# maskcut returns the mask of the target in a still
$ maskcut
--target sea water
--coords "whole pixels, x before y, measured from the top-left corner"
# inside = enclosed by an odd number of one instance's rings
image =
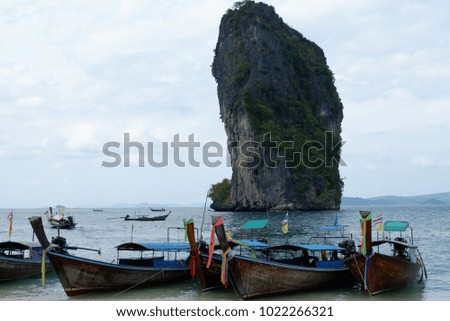
[[[336,216],[340,225],[345,225],[347,234],[352,236],[356,244],[360,244],[361,236],[359,221],[359,210],[369,210],[376,214],[383,214],[384,220],[408,220],[414,231],[414,243],[418,246],[427,269],[428,278],[423,282],[404,289],[381,294],[371,297],[364,293],[357,287],[342,288],[331,290],[315,291],[270,297],[263,300],[304,301],[395,301],[437,301],[450,300],[450,252],[449,248],[450,206],[385,206],[357,207],[343,206],[340,211],[289,212],[289,230],[287,237],[283,235],[281,228],[285,212],[281,213],[264,212],[252,213],[210,212],[200,208],[166,208],[172,212],[165,221],[154,221],[144,222],[123,220],[124,215],[160,215],[162,212],[151,212],[149,208],[129,208],[125,209],[105,208],[101,212],[88,208],[79,209],[66,208],[66,216],[72,215],[77,225],[73,230],[60,230],[61,236],[65,237],[69,245],[102,250],[100,255],[95,252],[82,250],[72,251],[72,254],[107,262],[115,262],[117,254],[115,246],[129,241],[140,242],[165,242],[169,236],[170,241],[184,241],[183,220],[192,218],[200,236],[209,242],[212,215],[219,215],[223,216],[226,227],[230,229],[234,238],[250,237],[239,229],[247,220],[260,219],[268,219],[269,223],[265,234],[272,244],[288,243],[295,244],[307,243],[317,227],[334,223]],[[52,301],[65,300],[88,301],[139,301],[143,300],[166,301],[227,301],[238,300],[232,288],[202,292],[197,281],[189,280],[180,283],[114,293],[89,294],[68,298],[65,293],[55,273],[46,273],[44,287],[39,277],[16,281],[0,283],[0,301],[32,301],[39,300]],[[11,241],[33,241],[32,230],[28,220],[29,216],[42,216],[45,230],[49,239],[59,232],[55,229],[51,228],[43,215],[46,209],[15,209]],[[9,223],[7,216],[9,209],[0,210],[0,241],[8,241]],[[253,231],[252,237],[258,237],[258,231]]]

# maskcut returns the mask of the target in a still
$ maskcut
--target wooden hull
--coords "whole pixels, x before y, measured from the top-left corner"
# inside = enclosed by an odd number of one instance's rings
[[[206,291],[224,287],[221,281],[221,256],[214,254],[209,268],[206,267],[208,260],[208,254],[202,253],[200,256],[200,262],[201,262],[200,266],[201,272],[205,280],[205,282],[201,284],[202,288],[202,291]]]
[[[332,288],[351,285],[353,279],[348,268],[334,268],[330,269],[312,268],[284,264],[265,260],[248,258],[246,257],[236,256],[229,261],[229,277],[240,298],[245,299],[293,292],[308,291],[327,288]]]
[[[149,217],[135,217],[135,218],[128,216],[124,217],[125,221],[163,221],[168,217],[170,213],[167,214],[159,216]]]
[[[26,259],[21,259],[4,257],[0,257],[0,282],[9,281],[39,276],[41,275],[41,261],[34,261]],[[52,269],[51,265],[47,263],[46,268],[47,272]]]
[[[237,255],[233,254],[228,244],[222,218],[220,217],[212,217],[213,229],[218,238],[223,253],[227,255],[228,267],[228,278],[231,282],[238,295],[242,299],[249,299],[264,296],[268,296],[296,292],[307,291],[345,286],[349,286],[354,282],[348,267],[337,267],[329,268],[300,266],[296,264],[287,264],[269,260]]]
[[[360,253],[346,259],[345,263],[349,268],[352,274],[360,284],[364,287],[365,283],[368,291],[373,295],[387,291],[403,288],[415,281],[418,277],[421,266],[419,263],[413,263],[403,258],[375,253],[369,257],[369,263],[367,271],[367,279],[364,281],[364,277],[367,261],[365,256]]]
[[[189,277],[189,268],[187,264],[181,268],[159,268],[119,265],[112,264],[76,257],[68,255],[49,252],[48,256],[67,295],[72,296],[95,292],[118,291],[136,287],[149,287],[166,283],[184,280]]]

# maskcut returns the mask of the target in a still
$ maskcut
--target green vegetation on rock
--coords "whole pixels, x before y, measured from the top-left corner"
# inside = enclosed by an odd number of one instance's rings
[[[338,169],[339,163],[341,123],[343,118],[343,107],[334,83],[334,76],[327,64],[325,56],[321,48],[284,23],[271,6],[248,0],[237,2],[222,18],[212,70],[218,84],[218,93],[222,117],[230,141],[240,142],[250,138],[262,143],[267,134],[280,145],[280,154],[276,161],[281,168],[286,160],[301,161],[300,165],[275,169],[267,168],[267,162],[260,162],[257,168],[251,170],[241,168],[239,155],[232,159],[233,176],[230,183],[231,200],[226,201],[241,210],[263,210],[268,207],[302,209],[334,209],[339,208],[343,185]],[[334,147],[334,161],[330,162],[326,153],[330,147]],[[260,156],[272,159],[273,155],[260,148]],[[329,132],[333,136],[332,146],[326,146]],[[213,204],[217,205],[221,202],[216,199]],[[237,126],[248,120],[245,126]]]

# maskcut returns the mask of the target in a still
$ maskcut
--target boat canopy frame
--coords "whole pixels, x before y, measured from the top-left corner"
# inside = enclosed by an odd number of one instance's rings
[[[138,242],[128,242],[116,246],[117,250],[117,260],[120,261],[120,254],[122,251],[135,252],[140,252],[140,260],[144,259],[144,253],[151,253],[150,258],[162,260],[163,259],[169,259],[170,253],[174,254],[174,260],[178,260],[177,256],[181,252],[189,252],[190,248],[189,243],[185,242],[168,242],[164,243]],[[164,255],[159,255],[155,253],[161,253]],[[166,253],[166,255],[163,254]]]
[[[328,240],[336,240],[334,239],[347,240],[352,239],[352,235],[348,236],[345,233],[345,229],[346,225],[324,225],[315,229],[315,235],[311,237],[308,241],[308,244],[311,244],[313,240],[323,240],[323,243],[326,244]],[[331,235],[327,234],[330,232],[334,232],[337,234],[335,235]]]

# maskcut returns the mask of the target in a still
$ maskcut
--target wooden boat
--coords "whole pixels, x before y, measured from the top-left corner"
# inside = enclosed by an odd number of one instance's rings
[[[309,254],[316,252],[323,253],[333,252],[345,253],[347,249],[332,245],[323,244],[291,245],[287,244],[275,247],[270,247],[264,250],[268,255],[266,259],[250,257],[236,254],[228,245],[223,224],[223,218],[213,218],[213,225],[226,261],[227,268],[222,274],[229,271],[228,278],[221,278],[226,283],[229,279],[240,299],[249,299],[259,297],[293,292],[314,290],[324,288],[333,288],[352,284],[352,279],[349,269],[345,267],[343,259],[337,259],[333,261],[320,260],[317,256]],[[292,256],[288,259],[277,257],[272,257],[268,254],[281,250],[286,251],[301,251],[303,255],[299,257]]]
[[[53,212],[52,207],[49,207],[49,211],[48,211],[44,214],[47,216],[49,223],[53,228],[64,229],[71,229],[75,227],[76,225],[73,216],[68,216],[67,218],[64,216],[65,208],[64,206],[57,206],[56,208],[57,212],[55,215]]]
[[[166,210],[163,208],[151,208],[150,206],[150,210],[153,212],[162,212]]]
[[[190,265],[191,263],[191,276],[197,278],[201,284],[202,291],[207,291],[219,288],[223,288],[224,286],[221,281],[221,272],[222,256],[217,253],[210,253],[209,249],[211,245],[201,240],[196,241],[195,237],[193,220],[188,220],[186,223],[186,230],[191,250],[190,254],[191,258]],[[241,254],[244,247],[248,252],[255,248],[260,249],[268,247],[268,244],[256,241],[246,240],[238,241],[228,240],[228,245],[235,250],[238,246]],[[220,249],[220,245],[214,245],[214,249]]]
[[[110,291],[122,291],[137,287],[148,287],[183,280],[189,277],[189,268],[188,259],[178,258],[179,253],[188,251],[190,246],[186,243],[125,243],[117,246],[117,257],[116,264],[103,262],[86,258],[70,255],[64,247],[57,247],[50,245],[43,228],[41,217],[31,217],[30,222],[38,239],[45,251],[67,295],[72,296],[88,293]],[[122,252],[132,253],[139,256],[125,257],[119,257]],[[168,257],[169,251],[173,258]]]
[[[75,227],[76,225],[72,216],[68,216],[67,218],[62,218],[58,219],[54,218],[50,218],[49,221],[50,225],[54,228],[63,229],[71,229]]]
[[[24,278],[33,277],[41,275],[42,259],[42,248],[38,243],[18,242],[9,241],[0,243],[0,282],[22,279]],[[47,271],[52,270],[52,266],[48,263],[46,266]]]
[[[361,219],[361,225],[363,233],[363,239],[360,253],[353,255],[345,260],[346,265],[358,282],[369,294],[374,295],[383,292],[403,288],[413,283],[414,281],[421,282],[424,274],[428,276],[418,248],[413,242],[411,229],[408,222],[402,221],[386,221],[384,224],[384,232],[394,232],[403,233],[410,228],[410,244],[402,235],[393,239],[389,237],[384,236],[382,240],[372,242],[372,216],[370,211],[360,211]],[[390,245],[391,254],[386,254],[380,253],[379,245]],[[374,247],[378,247],[378,252],[373,251]]]
[[[143,215],[132,217],[129,215],[127,215],[124,217],[125,221],[163,221],[170,215],[171,211],[169,211],[169,213],[159,216],[155,216],[151,217],[147,215]]]
[[[190,255],[191,259],[190,264],[190,270],[192,278],[196,278],[199,280],[202,290],[206,291],[223,286],[220,280],[220,257],[214,258],[214,264],[209,268],[205,267],[208,265],[208,249],[205,242],[201,241],[196,242],[195,235],[195,230],[193,220],[189,220],[185,223],[190,249]]]

